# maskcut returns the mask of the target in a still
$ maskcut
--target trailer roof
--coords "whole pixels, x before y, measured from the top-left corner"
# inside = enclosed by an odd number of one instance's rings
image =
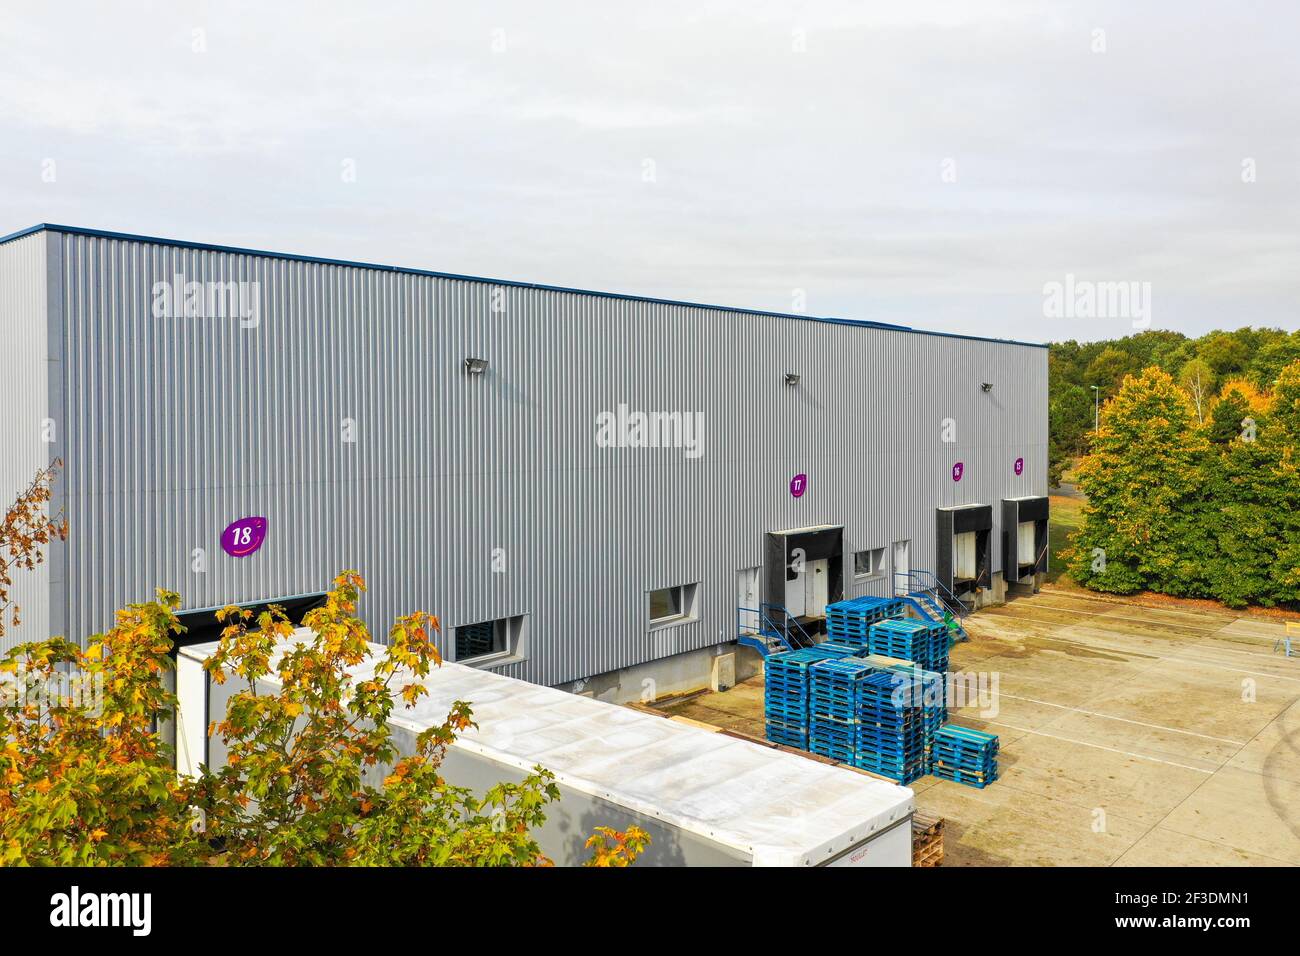
[[[461,732],[454,746],[529,773],[538,763],[552,772],[559,784],[601,798],[752,855],[753,865],[813,865],[829,860],[906,817],[914,808],[912,790],[837,767],[634,710],[448,661],[423,681],[429,692],[414,708],[397,710],[390,723],[418,733],[443,721],[455,700],[470,702],[478,728]],[[182,648],[180,653],[202,662],[216,650],[216,642]],[[368,678],[374,666],[368,662],[351,675],[357,680]],[[310,631],[298,631],[308,641]],[[385,650],[374,644],[375,655]]]
[[[498,279],[358,261],[304,255],[173,239],[51,223],[38,224],[0,237],[0,245],[42,231],[51,231],[106,239],[141,242],[205,251],[316,263],[482,283],[498,286],[536,289],[546,291],[705,309],[734,313],[853,326],[974,341],[1048,349],[1049,344],[937,331],[875,321],[760,310],[551,285]]]

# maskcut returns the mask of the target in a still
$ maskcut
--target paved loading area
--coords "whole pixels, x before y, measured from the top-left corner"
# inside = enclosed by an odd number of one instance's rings
[[[913,784],[919,807],[946,817],[944,865],[1300,865],[1300,659],[1271,651],[1284,626],[1279,621],[1216,610],[1145,606],[1052,588],[973,615],[967,622],[973,640],[953,647],[950,669],[997,680],[996,713],[975,699],[951,713],[956,722],[1001,735],[1000,780],[982,791],[927,776]],[[722,694],[705,694],[662,709],[674,714],[762,736],[763,682],[758,677]]]

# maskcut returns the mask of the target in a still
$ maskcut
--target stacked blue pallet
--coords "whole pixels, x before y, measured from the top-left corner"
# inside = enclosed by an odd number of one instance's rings
[[[934,734],[947,722],[946,693],[946,674],[925,670],[916,665],[897,665],[891,669],[907,675],[910,681],[907,690],[921,700],[925,738],[924,747],[927,773],[931,765]]]
[[[902,599],[865,596],[830,604],[827,609],[827,632],[833,640],[865,649],[868,643],[870,627],[877,622],[899,617],[905,613],[905,605]]]
[[[997,758],[999,747],[999,739],[996,735],[950,724],[940,729],[934,737],[931,772],[938,777],[982,789],[996,780],[998,775]]]
[[[768,656],[765,661],[765,717],[767,738],[774,742],[807,750],[809,726],[809,668],[820,661],[837,658],[839,654],[833,650],[825,650],[823,645]]]
[[[817,662],[811,669],[809,687],[810,701],[809,749],[813,752],[842,762],[853,763],[856,749],[858,717],[857,712],[858,688],[861,682],[876,670],[872,665],[852,657]]]
[[[830,639],[817,645],[820,650],[841,657],[854,656],[861,652],[862,648],[858,646],[834,639]]]
[[[889,669],[875,671],[859,682],[857,698],[858,720],[854,766],[891,778],[903,784],[916,780],[926,772],[926,715],[916,676]]]
[[[910,619],[889,619],[872,624],[869,630],[868,645],[870,653],[913,661],[927,671],[944,672],[948,669],[949,634],[943,623]]]

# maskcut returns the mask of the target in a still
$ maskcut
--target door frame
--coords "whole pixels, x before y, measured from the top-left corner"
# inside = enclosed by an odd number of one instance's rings
[[[909,584],[905,581],[900,582],[898,575],[903,572],[911,573],[910,556],[910,539],[892,542],[891,551],[891,575],[892,587],[891,592],[896,596],[900,593],[907,593]],[[898,558],[900,547],[904,558],[904,567],[899,567]]]

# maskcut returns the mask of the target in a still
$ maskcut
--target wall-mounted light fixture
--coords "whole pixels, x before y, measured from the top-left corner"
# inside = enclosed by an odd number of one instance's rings
[[[981,384],[981,390],[986,393],[991,392],[993,388],[993,383],[985,382]]]
[[[472,375],[480,375],[485,372],[489,364],[488,360],[483,358],[469,357],[464,360],[465,370]]]
[[[786,386],[794,386],[798,384],[800,380],[800,375],[797,373],[786,373],[784,379]]]

